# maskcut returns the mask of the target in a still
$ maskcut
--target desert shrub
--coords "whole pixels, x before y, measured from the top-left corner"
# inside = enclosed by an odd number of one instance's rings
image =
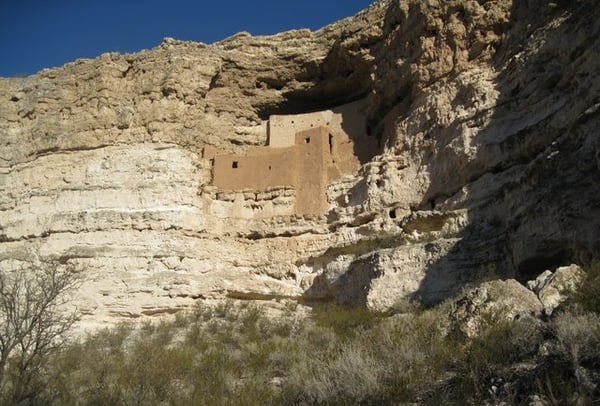
[[[410,401],[446,372],[456,351],[445,343],[442,314],[432,310],[389,318],[358,312],[354,309],[334,308],[335,312],[328,316],[322,308],[314,319],[271,318],[252,306],[241,307],[229,304],[217,309],[205,307],[177,317],[173,323],[147,324],[135,328],[122,326],[92,335],[73,345],[54,360],[56,376],[54,380],[55,404],[67,405],[100,404],[128,405],[133,404],[192,404],[251,405],[319,403],[330,404],[393,404],[400,400]]]
[[[496,321],[483,327],[478,336],[464,342],[462,354],[455,359],[456,364],[449,368],[453,373],[451,389],[448,393],[448,401],[455,402],[463,401],[467,403],[478,404],[485,402],[496,402],[521,403],[531,392],[535,381],[528,368],[535,365],[536,356],[546,334],[546,328],[540,320],[532,317],[523,317],[515,321],[505,320]]]
[[[515,321],[502,321],[488,326],[481,331],[480,335],[464,343],[464,357],[456,358],[456,364],[448,369],[454,372],[445,402],[456,403],[461,402],[473,404],[491,403],[528,404],[535,395],[549,404],[587,404],[599,394],[598,390],[600,359],[600,317],[593,313],[579,313],[569,310],[561,312],[550,324],[532,317],[525,317]]]
[[[305,357],[300,364],[294,367],[293,378],[288,385],[288,396],[296,402],[321,403],[330,403],[339,402],[348,403],[365,401],[378,387],[378,379],[380,374],[378,362],[363,348],[356,344],[350,344],[337,354],[310,354],[317,357]]]
[[[600,317],[596,314],[571,308],[561,311],[547,326],[551,335],[542,345],[541,356],[537,359],[536,366],[532,373],[532,378],[535,382],[530,392],[538,394],[548,404],[554,405],[573,404],[593,404],[593,400],[600,398],[600,389],[598,385],[600,381]]]
[[[600,314],[600,261],[596,260],[583,267],[586,273],[584,280],[577,290],[570,295],[567,301],[567,305],[576,306],[580,307],[580,310],[594,312]]]
[[[113,378],[123,359],[123,343],[132,330],[130,326],[120,325],[111,329],[106,329],[83,338],[59,354],[53,361],[55,373],[54,378],[55,404],[73,405],[80,404],[92,405],[111,404],[118,404],[121,399],[118,389],[118,382]]]
[[[343,339],[352,338],[358,332],[373,327],[381,320],[383,315],[369,310],[363,307],[348,307],[335,304],[327,304],[318,306],[313,309],[313,317],[318,326],[325,328],[332,328],[338,337]]]
[[[372,354],[373,343],[364,337],[367,332],[375,328],[382,319],[381,315],[375,314],[363,308],[351,308],[329,304],[314,307],[313,316],[294,337],[299,347],[295,359],[287,375],[284,388],[285,403],[304,403],[364,402],[376,392],[379,386],[380,366]]]
[[[565,312],[558,315],[551,324],[561,346],[570,357],[575,366],[587,360],[593,360],[600,357],[600,315],[595,313],[587,312],[578,313],[572,312]]]
[[[528,316],[512,321],[493,320],[474,338],[451,334],[447,304],[388,317],[361,310],[325,305],[314,310],[313,317],[298,319],[287,311],[274,318],[254,306],[231,302],[215,306],[203,305],[177,316],[173,322],[144,324],[137,327],[120,326],[85,337],[54,357],[49,373],[51,390],[47,398],[57,405],[136,405],[140,404],[203,405],[356,404],[379,405],[407,403],[430,404],[528,404],[534,395],[550,404],[584,403],[598,396],[600,356],[600,316],[594,313],[565,309],[548,323]]]
[[[303,355],[292,367],[287,377],[283,395],[285,404],[395,404],[401,401],[414,401],[418,394],[428,390],[429,385],[443,376],[455,352],[453,342],[446,345],[442,314],[433,309],[413,315],[403,315],[385,319],[378,315],[372,315],[367,323],[345,322],[356,311],[336,307],[334,315],[328,315],[336,322],[345,321],[341,325],[344,329],[331,328],[320,319],[312,327],[306,328],[302,335],[296,337],[302,350],[309,348],[310,352],[303,351]],[[346,329],[348,325],[354,327],[350,335]]]
[[[577,384],[576,390],[582,397],[589,397],[595,394],[600,395],[600,314],[589,312],[583,313],[565,312],[558,315],[552,324],[553,329],[558,340],[558,344],[554,349],[558,356],[570,365],[570,369]]]

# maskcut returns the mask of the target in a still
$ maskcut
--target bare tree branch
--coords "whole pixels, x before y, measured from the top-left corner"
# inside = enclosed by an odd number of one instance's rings
[[[8,402],[17,402],[34,397],[37,391],[43,390],[43,385],[34,383],[46,357],[63,346],[66,334],[76,321],[75,314],[66,314],[63,309],[67,299],[66,292],[75,287],[80,279],[78,274],[61,268],[52,263],[39,265],[37,269],[29,271],[10,271],[0,268],[0,395]]]

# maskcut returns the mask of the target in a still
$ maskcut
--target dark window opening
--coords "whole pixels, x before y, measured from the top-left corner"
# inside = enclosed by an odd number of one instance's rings
[[[333,135],[329,134],[329,144],[330,154],[333,155]]]
[[[237,169],[239,165],[238,162],[239,161],[233,161],[232,164],[232,168]]]
[[[310,143],[310,137],[306,137],[308,138],[305,138],[305,143],[308,144]]]
[[[389,211],[389,214],[390,218],[394,219],[398,217],[397,216],[396,209],[393,209]]]
[[[270,166],[269,164],[268,169],[271,170],[272,168],[271,164]]]

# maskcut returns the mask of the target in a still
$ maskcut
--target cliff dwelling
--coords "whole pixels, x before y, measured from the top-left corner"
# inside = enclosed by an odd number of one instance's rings
[[[209,147],[205,148],[204,157],[213,161],[212,185],[223,191],[264,191],[274,188],[288,187],[295,191],[295,201],[293,205],[293,214],[306,215],[318,215],[326,213],[328,209],[326,190],[331,183],[346,175],[354,175],[358,170],[363,160],[375,154],[377,142],[367,134],[366,121],[364,111],[364,101],[358,101],[331,109],[317,112],[293,115],[274,115],[270,117],[267,127],[267,145],[262,147],[252,147],[243,155],[221,153]]]

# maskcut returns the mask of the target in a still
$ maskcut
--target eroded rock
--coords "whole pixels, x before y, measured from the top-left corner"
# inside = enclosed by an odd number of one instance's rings
[[[454,303],[449,316],[452,326],[467,337],[476,337],[483,327],[501,321],[507,321],[511,322],[519,318],[527,316],[539,317],[544,309],[542,304],[533,292],[514,280],[497,280],[486,282],[472,289],[468,289],[462,297]]]
[[[250,299],[282,298],[332,300],[384,310],[409,297],[431,303],[451,297],[466,284],[497,277],[525,282],[570,260],[572,251],[600,257],[600,200],[598,147],[600,72],[600,11],[593,0],[549,3],[542,1],[431,1],[379,1],[367,10],[315,32],[300,30],[255,38],[244,32],[211,45],[167,39],[157,48],[130,55],[106,54],[92,60],[81,60],[25,78],[0,79],[0,266],[12,269],[16,262],[31,263],[33,258],[55,259],[88,275],[80,294],[84,323],[112,323],[123,317],[143,317],[185,307],[197,300],[220,300],[229,294]],[[283,186],[265,182],[266,188],[224,188],[213,180],[214,159],[221,153],[239,157],[269,145],[269,117],[330,117],[338,106],[364,99],[364,134],[378,149],[367,153],[353,143],[344,143],[349,172],[328,164],[326,180],[319,188],[318,210],[296,211],[297,199],[308,199],[296,179]]]
[[[544,307],[544,313],[549,316],[560,304],[566,300],[568,294],[575,292],[582,282],[585,276],[585,272],[577,265],[572,265],[558,268],[553,272],[547,270],[535,279],[527,284],[530,289],[535,292],[542,303]]]

